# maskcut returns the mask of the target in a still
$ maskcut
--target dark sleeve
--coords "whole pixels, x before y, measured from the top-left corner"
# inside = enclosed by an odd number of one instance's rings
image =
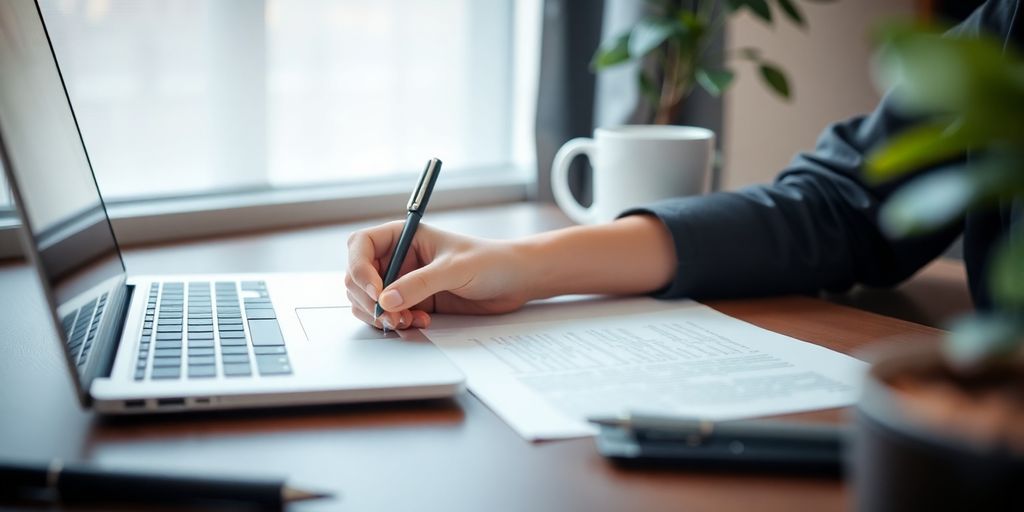
[[[912,120],[899,112],[888,95],[871,114],[830,125],[821,135],[813,152],[799,154],[772,184],[755,186],[736,191],[670,200],[628,211],[622,215],[647,213],[658,217],[673,235],[678,270],[669,286],[655,295],[662,297],[714,298],[845,290],[853,285],[890,286],[904,280],[947,248],[962,230],[962,222],[918,238],[889,240],[881,233],[877,222],[879,206],[901,182],[879,186],[866,183],[860,175],[865,158],[872,150],[912,124]],[[970,36],[983,30],[1007,37],[1017,0],[988,1],[952,32]]]
[[[724,192],[665,201],[629,211],[623,215],[645,213],[657,216],[671,232],[676,250],[677,268],[673,283],[656,295],[664,298],[684,296],[698,298],[734,297],[792,293],[813,293],[821,290],[842,291],[857,283],[883,287],[901,281],[943,251],[957,237],[957,228],[910,240],[890,241],[877,228],[878,206],[891,191],[891,187],[869,186],[859,175],[866,154],[891,135],[905,128],[910,122],[896,112],[887,98],[871,115],[833,124],[821,135],[814,151],[798,155],[772,184],[753,186],[734,192]]]

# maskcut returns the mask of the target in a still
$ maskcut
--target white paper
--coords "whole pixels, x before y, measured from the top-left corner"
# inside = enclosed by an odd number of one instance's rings
[[[500,317],[438,317],[426,334],[466,375],[469,389],[526,439],[535,440],[588,436],[596,431],[585,421],[586,417],[616,415],[629,411],[719,420],[779,414],[849,405],[855,400],[865,364],[849,356],[748,324],[692,301],[663,302],[650,299],[602,300],[536,304],[521,312]]]

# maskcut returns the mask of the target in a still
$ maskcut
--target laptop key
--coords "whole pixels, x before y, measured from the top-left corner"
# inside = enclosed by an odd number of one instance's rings
[[[179,348],[169,348],[165,349],[158,349],[154,351],[154,357],[157,358],[173,357],[180,358],[182,354],[182,350]]]
[[[180,349],[183,343],[179,340],[174,340],[160,341],[158,340],[155,345],[156,350],[163,349]]]
[[[241,363],[249,364],[249,358],[247,354],[226,354],[222,356],[222,360],[224,364]]]
[[[238,323],[225,323],[223,322],[219,323],[219,330],[224,331],[242,331],[243,327],[239,319]]]
[[[194,347],[190,346],[188,352],[189,356],[213,356],[215,352],[214,348],[210,347],[208,348],[204,348]]]
[[[188,326],[197,325],[212,325],[213,323],[212,318],[194,318],[190,317],[188,320]]]
[[[176,332],[180,333],[182,330],[182,324],[175,325],[171,325],[160,323],[158,323],[157,329],[157,333],[172,332]]]
[[[224,364],[223,368],[225,376],[247,376],[251,375],[251,366],[248,364],[236,363],[231,364]]]
[[[153,365],[155,367],[180,367],[181,363],[181,357],[164,357],[162,358],[154,358]]]
[[[173,332],[171,333],[157,333],[156,338],[157,341],[161,341],[165,340],[170,341],[176,340],[179,341],[183,338],[181,332]]]
[[[215,357],[212,355],[206,356],[202,356],[190,355],[188,359],[188,366],[215,365]]]
[[[246,313],[249,320],[270,319],[276,319],[276,315],[273,309],[247,309]]]
[[[283,355],[261,355],[256,357],[257,367],[261,375],[279,375],[290,374],[292,371],[289,362],[288,357]]]
[[[191,333],[208,332],[213,332],[213,325],[190,325],[188,330],[191,335]]]
[[[134,376],[134,380],[142,380],[145,376],[145,370],[143,369],[137,369],[135,372]]]
[[[152,369],[151,378],[154,379],[176,379],[180,377],[180,367],[157,367]]]
[[[188,366],[188,378],[211,378],[216,376],[216,366],[208,365],[201,366]]]
[[[285,344],[277,319],[250,319],[248,323],[253,346],[276,346]]]
[[[236,339],[241,339],[245,338],[244,332],[240,331],[241,330],[236,331],[232,331],[220,330],[220,337],[223,339],[227,339],[231,338]]]
[[[243,338],[222,338],[220,342],[222,346],[238,346],[245,347],[247,344],[247,340]]]
[[[286,350],[284,346],[257,346],[253,348],[256,355],[269,355],[286,354]]]
[[[188,345],[189,349],[206,348],[212,349],[215,345],[213,340],[190,340]]]
[[[188,334],[188,340],[213,340],[213,332],[191,332],[191,330]]]
[[[239,346],[221,346],[221,355],[227,355],[248,354],[248,347],[244,345]]]

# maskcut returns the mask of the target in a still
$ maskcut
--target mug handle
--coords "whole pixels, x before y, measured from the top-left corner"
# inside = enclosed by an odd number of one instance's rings
[[[586,155],[589,159],[593,159],[594,140],[590,138],[580,137],[568,141],[558,150],[554,158],[551,174],[551,182],[554,199],[558,205],[571,219],[580,224],[588,224],[593,223],[592,207],[588,208],[582,206],[573,196],[568,184],[568,173],[570,165],[575,158],[580,155]]]

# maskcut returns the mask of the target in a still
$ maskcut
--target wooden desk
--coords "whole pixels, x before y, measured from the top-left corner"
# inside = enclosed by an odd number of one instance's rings
[[[340,502],[309,503],[293,510],[747,510],[840,510],[848,505],[844,486],[838,481],[776,477],[619,470],[595,453],[591,439],[533,444],[524,441],[470,394],[435,402],[344,406],[167,417],[104,419],[80,410],[45,316],[44,303],[33,274],[25,264],[12,263],[0,267],[0,457],[9,458],[88,460],[108,467],[287,475],[295,482],[344,494]],[[378,222],[374,221],[127,250],[126,261],[132,273],[263,271],[342,271],[346,260],[345,240],[349,232]],[[882,338],[894,336],[940,336],[936,329],[812,298],[788,297],[772,299],[711,302],[721,311],[769,329],[846,352]],[[555,208],[522,204],[473,210],[431,213],[429,221],[439,227],[498,238],[513,237],[569,224]],[[807,418],[836,422],[842,412],[834,410],[802,415]],[[953,289],[950,296],[962,296],[962,290]]]

